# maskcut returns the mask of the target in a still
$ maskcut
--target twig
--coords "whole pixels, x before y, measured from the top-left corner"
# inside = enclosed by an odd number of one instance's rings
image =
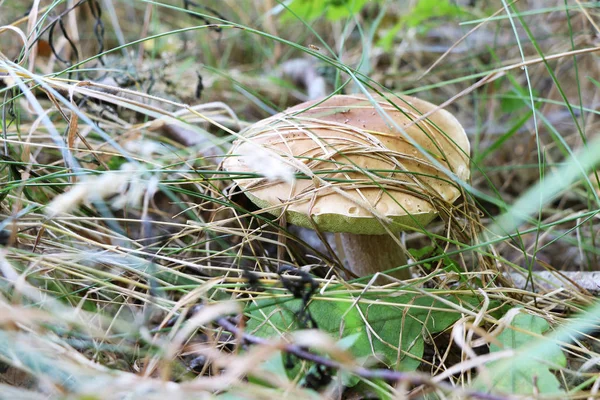
[[[415,386],[421,385],[441,388],[445,390],[457,390],[457,388],[444,383],[437,383],[432,381],[431,378],[425,375],[384,369],[369,369],[362,367],[349,368],[339,362],[313,353],[300,346],[293,344],[282,344],[281,349],[287,353],[295,356],[301,359],[313,362],[334,369],[346,369],[358,376],[367,379],[381,379],[387,382],[392,383],[403,381],[408,382]],[[221,317],[214,322],[237,337],[241,337],[247,344],[266,345],[273,345],[269,340],[245,333],[227,318]],[[486,400],[506,400],[507,396],[500,396],[488,393],[484,393],[475,391],[466,390],[461,392],[461,398],[470,398]]]

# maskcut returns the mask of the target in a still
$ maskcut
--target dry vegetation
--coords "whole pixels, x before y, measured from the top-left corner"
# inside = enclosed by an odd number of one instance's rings
[[[596,1],[370,1],[357,12],[346,12],[353,2],[217,0],[209,1],[76,0],[0,1],[0,399],[30,399],[361,398],[595,398],[600,386],[599,307],[597,303],[599,177],[594,168],[600,160],[600,7]],[[257,208],[233,186],[230,174],[219,168],[233,140],[252,123],[320,94],[366,91],[410,93],[452,111],[470,136],[472,180],[463,184],[464,197],[422,232],[404,233],[400,239],[412,256],[413,280],[401,282],[392,278],[351,277],[338,257],[331,236],[293,227]]]

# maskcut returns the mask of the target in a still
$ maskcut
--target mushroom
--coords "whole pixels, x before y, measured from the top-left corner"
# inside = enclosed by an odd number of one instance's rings
[[[469,157],[470,145],[464,129],[453,115],[428,102],[407,96],[390,97],[355,95],[337,95],[324,99],[305,102],[250,126],[233,145],[222,167],[229,172],[253,172],[262,176],[249,178],[234,178],[235,182],[256,205],[275,215],[285,214],[287,222],[304,227],[339,234],[338,239],[347,266],[358,277],[406,265],[406,257],[397,237],[399,231],[421,229],[437,215],[439,205],[453,203],[461,194],[460,186],[448,176],[447,170],[460,180],[469,179]],[[293,167],[299,177],[295,180],[267,179],[267,175],[248,160],[248,155],[265,150],[270,156],[278,159],[283,168]],[[409,279],[410,275],[408,267],[391,274],[400,279]]]

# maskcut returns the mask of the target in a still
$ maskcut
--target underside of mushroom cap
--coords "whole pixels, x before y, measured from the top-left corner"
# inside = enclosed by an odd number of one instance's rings
[[[393,105],[386,99],[377,96],[374,103],[362,95],[337,95],[324,100],[303,103],[255,124],[242,133],[244,138],[235,142],[223,166],[228,172],[261,173],[242,156],[262,149],[296,171],[298,179],[294,181],[274,181],[259,177],[234,180],[258,206],[276,215],[285,211],[288,223],[311,228],[317,226],[324,231],[364,234],[385,234],[387,230],[396,231],[423,226],[434,218],[440,205],[453,203],[460,195],[460,188],[443,170],[452,171],[461,181],[469,178],[468,156],[470,149],[468,139],[460,123],[446,110],[438,110],[416,124],[412,121],[437,108],[432,104],[409,96],[393,97]]]

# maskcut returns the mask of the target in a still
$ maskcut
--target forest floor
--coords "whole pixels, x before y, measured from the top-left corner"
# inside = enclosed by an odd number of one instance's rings
[[[0,2],[0,399],[91,399],[430,398],[596,398],[600,385],[600,306],[596,301],[600,286],[598,234],[600,138],[600,4],[596,2],[523,0],[510,2],[430,0],[400,2],[389,0],[308,1],[73,0]],[[470,141],[470,180],[454,180],[462,196],[455,204],[440,206],[442,218],[398,235],[397,244],[408,257],[412,279],[398,280],[390,270],[377,276],[353,276],[333,234],[291,225],[252,203],[241,189],[244,179],[285,179],[282,165],[265,164],[244,175],[222,168],[231,148],[257,122],[305,101],[331,94],[379,94],[392,101],[398,92],[441,105],[462,124]],[[299,171],[292,171],[292,179],[312,179]]]

